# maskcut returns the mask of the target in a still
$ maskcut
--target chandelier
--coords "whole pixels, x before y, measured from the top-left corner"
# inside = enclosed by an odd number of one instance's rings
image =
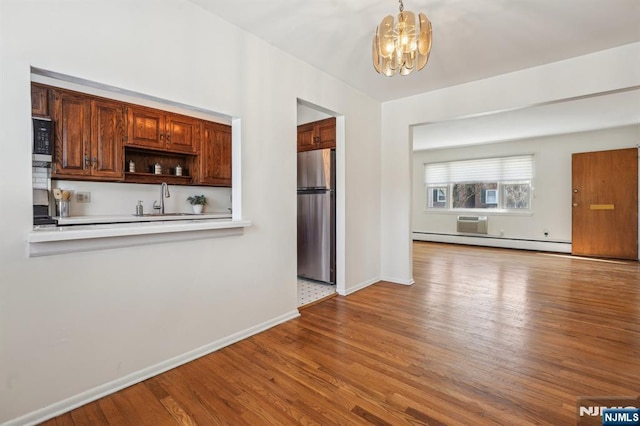
[[[419,12],[417,20],[414,12],[404,11],[403,0],[399,0],[399,12],[396,24],[392,15],[387,15],[376,29],[373,37],[372,48],[373,65],[377,72],[390,77],[397,74],[408,75],[415,69],[420,70],[426,65],[430,53],[432,41],[432,26],[425,14]]]

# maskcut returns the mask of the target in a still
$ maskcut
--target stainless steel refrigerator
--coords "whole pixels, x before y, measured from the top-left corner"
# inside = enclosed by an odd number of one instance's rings
[[[335,239],[335,149],[323,149],[298,153],[297,225],[298,277],[327,283],[335,284],[335,260],[336,256]]]

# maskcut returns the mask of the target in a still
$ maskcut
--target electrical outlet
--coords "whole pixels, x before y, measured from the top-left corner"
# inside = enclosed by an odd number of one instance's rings
[[[90,203],[91,201],[91,193],[89,192],[77,192],[76,195],[76,201],[79,203]]]

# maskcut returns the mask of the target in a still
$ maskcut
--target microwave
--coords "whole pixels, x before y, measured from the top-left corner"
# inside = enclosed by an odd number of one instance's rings
[[[39,117],[33,117],[33,154],[38,155],[46,155],[50,156],[53,155],[52,130],[53,124],[51,119]]]

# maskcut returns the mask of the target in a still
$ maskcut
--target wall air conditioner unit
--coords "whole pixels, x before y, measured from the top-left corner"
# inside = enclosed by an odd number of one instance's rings
[[[487,234],[488,228],[488,221],[486,216],[457,216],[457,232],[464,233]]]

